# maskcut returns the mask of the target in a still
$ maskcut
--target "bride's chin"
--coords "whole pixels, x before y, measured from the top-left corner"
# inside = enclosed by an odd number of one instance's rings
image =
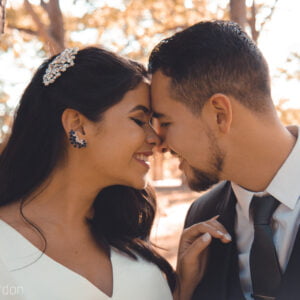
[[[146,178],[139,178],[141,179],[137,180],[136,181],[132,183],[132,187],[139,190],[144,189],[146,186]]]
[[[140,190],[144,189],[146,187],[146,183],[144,180],[143,182],[135,184],[133,187],[134,188]]]

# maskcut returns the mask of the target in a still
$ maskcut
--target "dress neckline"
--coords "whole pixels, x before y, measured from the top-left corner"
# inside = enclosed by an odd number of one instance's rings
[[[6,222],[4,220],[0,219],[0,226],[2,222],[2,224],[20,240],[24,242],[27,246],[28,247],[35,251],[39,253],[39,257],[33,263],[37,263],[39,259],[45,259],[56,266],[62,270],[63,270],[84,281],[90,285],[94,290],[98,291],[101,295],[105,296],[108,300],[112,300],[114,295],[115,287],[116,289],[115,282],[115,277],[117,273],[116,270],[116,265],[114,264],[115,256],[118,252],[113,249],[115,248],[111,247],[110,248],[110,259],[112,271],[112,279],[113,283],[112,284],[113,288],[112,295],[110,296],[108,295],[103,291],[82,275],[60,263],[46,254],[47,253],[44,253],[32,243],[17,230],[12,226]]]

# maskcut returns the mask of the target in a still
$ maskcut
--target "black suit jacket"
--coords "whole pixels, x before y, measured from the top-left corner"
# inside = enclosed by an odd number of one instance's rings
[[[218,221],[222,223],[231,235],[233,239],[231,243],[225,244],[214,238],[209,248],[209,259],[207,268],[204,277],[196,289],[193,296],[192,300],[245,300],[241,287],[239,277],[238,257],[234,227],[236,216],[235,206],[236,204],[236,199],[233,191],[230,182],[226,181],[219,184],[206,194],[195,201],[191,206],[188,212],[185,223],[186,228],[196,223],[204,221],[211,218],[216,215],[220,215]],[[294,245],[291,245],[293,250],[283,277],[280,290],[276,300],[300,300],[300,229],[298,232]]]

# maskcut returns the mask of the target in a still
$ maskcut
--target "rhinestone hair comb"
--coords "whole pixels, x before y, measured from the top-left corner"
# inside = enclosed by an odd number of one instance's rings
[[[49,64],[43,77],[43,83],[46,87],[47,86],[52,83],[54,83],[57,78],[61,76],[61,73],[66,71],[69,67],[73,66],[74,64],[75,57],[79,50],[78,48],[68,48],[63,51]]]

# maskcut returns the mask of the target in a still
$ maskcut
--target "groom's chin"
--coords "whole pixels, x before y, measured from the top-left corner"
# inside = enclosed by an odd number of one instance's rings
[[[191,181],[193,182],[188,182],[188,185],[191,190],[198,192],[202,192],[207,190],[217,183],[218,183],[218,181],[216,182],[199,182]]]
[[[200,171],[196,169],[192,168],[192,171],[189,175],[185,174],[184,179],[184,183],[188,183],[187,184],[191,190],[199,192],[205,191],[207,190],[220,181],[218,177],[218,176],[204,172]]]

